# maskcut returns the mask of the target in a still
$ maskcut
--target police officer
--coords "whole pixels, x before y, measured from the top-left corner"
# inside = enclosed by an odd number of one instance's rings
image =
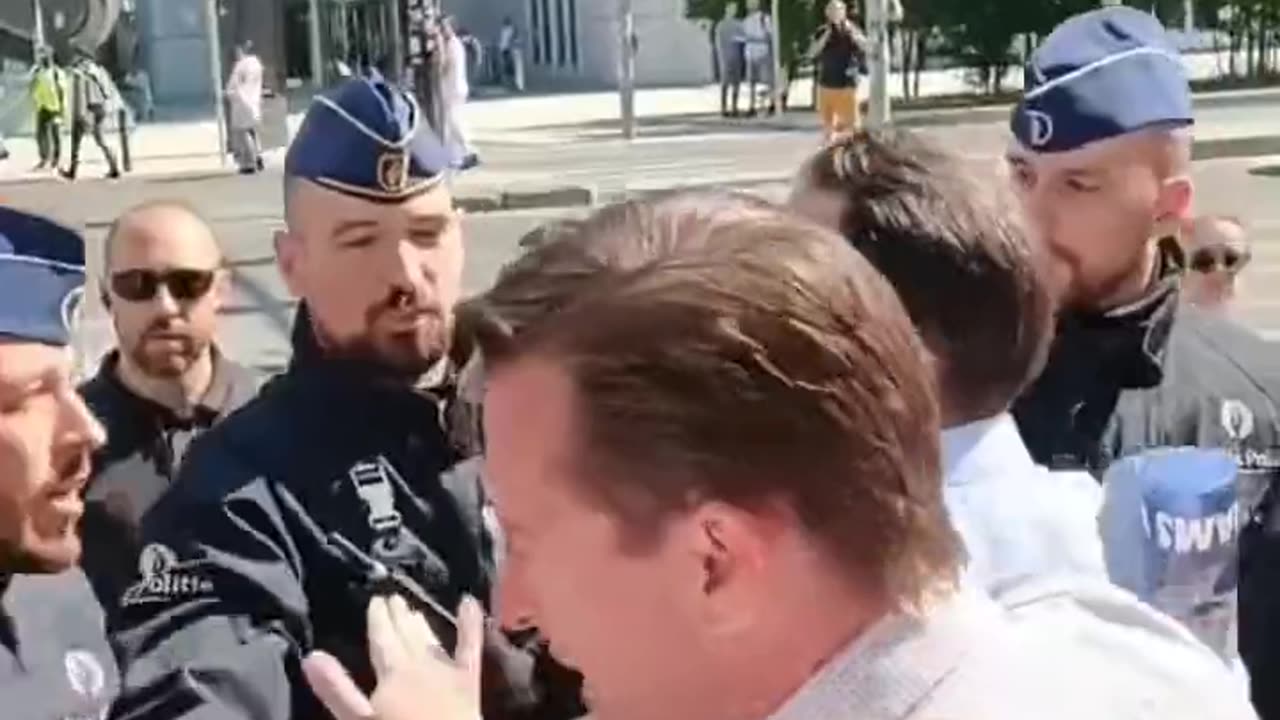
[[[5,717],[57,720],[104,717],[119,687],[116,667],[106,640],[101,613],[87,581],[76,565],[82,548],[76,526],[84,507],[80,495],[88,477],[91,452],[104,442],[104,432],[78,396],[70,376],[69,327],[84,286],[84,249],[82,239],[73,231],[38,217],[0,206],[0,699]]]
[[[86,510],[81,526],[86,548],[81,563],[108,615],[137,568],[136,528],[142,516],[172,483],[191,440],[256,395],[260,382],[256,374],[225,356],[214,341],[218,318],[230,289],[230,277],[212,229],[192,208],[170,201],[154,201],[128,209],[112,225],[105,238],[102,298],[110,315],[118,344],[104,359],[97,374],[79,388],[83,398],[108,431],[108,443],[96,453],[86,495]]]
[[[1048,243],[1060,305],[1059,330],[1046,370],[1014,408],[1022,432],[1035,460],[1061,468],[1085,468],[1104,478],[1108,496],[1101,521],[1111,577],[1182,620],[1227,658],[1233,657],[1238,506],[1252,509],[1259,495],[1248,480],[1268,472],[1280,434],[1280,351],[1248,331],[1177,301],[1184,262],[1176,237],[1192,209],[1191,151],[1192,101],[1183,61],[1162,27],[1148,12],[1112,6],[1072,18],[1055,30],[1032,56],[1026,69],[1027,89],[1013,115],[1010,163],[1028,212]],[[1248,612],[1239,636],[1280,649],[1280,644],[1248,626]],[[1248,565],[1242,566],[1242,593],[1251,581]],[[1260,564],[1279,567],[1273,556]]]
[[[495,557],[474,461],[465,463],[447,428],[454,400],[447,357],[463,261],[461,227],[444,173],[448,159],[410,96],[382,82],[354,78],[315,100],[286,156],[285,229],[275,238],[281,274],[303,303],[295,323],[292,363],[284,374],[266,385],[259,397],[202,436],[190,448],[177,482],[143,519],[139,578],[123,595],[111,631],[121,653],[125,687],[114,716],[132,719],[215,718],[282,720],[326,717],[302,676],[301,659],[313,651],[325,651],[345,664],[367,690],[373,680],[365,645],[365,609],[371,597],[395,593],[416,603],[450,644],[456,624],[450,611],[466,596],[488,601]],[[567,682],[563,709],[530,678],[544,664],[490,632],[485,717],[571,717],[578,713],[576,677]]]

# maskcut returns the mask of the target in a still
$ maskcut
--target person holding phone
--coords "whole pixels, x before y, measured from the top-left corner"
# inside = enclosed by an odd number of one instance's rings
[[[809,54],[816,62],[815,77],[817,88],[817,108],[823,127],[824,141],[829,141],[838,133],[860,130],[861,122],[857,94],[858,78],[865,68],[867,39],[850,16],[850,9],[843,0],[831,0],[826,7],[827,22],[816,34]]]

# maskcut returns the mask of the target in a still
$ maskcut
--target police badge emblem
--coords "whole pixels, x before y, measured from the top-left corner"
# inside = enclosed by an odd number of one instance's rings
[[[404,150],[397,149],[385,152],[379,156],[377,163],[377,181],[382,190],[389,193],[399,193],[404,191],[408,184],[409,164],[408,156]]]
[[[105,694],[107,687],[107,673],[103,665],[93,653],[83,649],[72,649],[65,653],[63,663],[68,683],[73,693],[81,700],[85,710],[67,716],[62,720],[105,720],[110,709]]]
[[[64,297],[60,305],[60,314],[63,326],[69,335],[74,335],[79,328],[83,315],[83,301],[86,289],[82,285],[71,289]]]

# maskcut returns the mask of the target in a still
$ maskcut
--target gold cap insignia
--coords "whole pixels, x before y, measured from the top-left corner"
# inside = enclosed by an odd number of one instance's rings
[[[389,193],[399,193],[404,191],[408,184],[409,166],[409,160],[407,154],[401,150],[384,152],[379,158],[377,165],[377,180],[382,190]]]

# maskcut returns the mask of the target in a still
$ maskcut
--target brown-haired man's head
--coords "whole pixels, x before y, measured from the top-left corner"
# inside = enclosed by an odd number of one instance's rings
[[[509,544],[500,586],[499,615],[538,625],[560,657],[582,671],[597,715],[632,719],[745,716],[784,699],[827,657],[886,611],[923,607],[955,586],[962,552],[941,500],[938,413],[926,356],[894,291],[865,260],[830,232],[758,201],[700,193],[615,206],[547,233],[533,251],[502,273],[494,289],[461,309],[485,364],[486,479]]]
[[[996,177],[987,177],[955,156],[907,133],[860,133],[838,140],[811,159],[800,174],[790,203],[795,210],[838,231],[893,283],[935,358],[945,425],[950,427],[994,416],[1004,411],[1043,367],[1053,332],[1053,306],[1045,275],[1045,255],[1029,236],[1015,197]]]

